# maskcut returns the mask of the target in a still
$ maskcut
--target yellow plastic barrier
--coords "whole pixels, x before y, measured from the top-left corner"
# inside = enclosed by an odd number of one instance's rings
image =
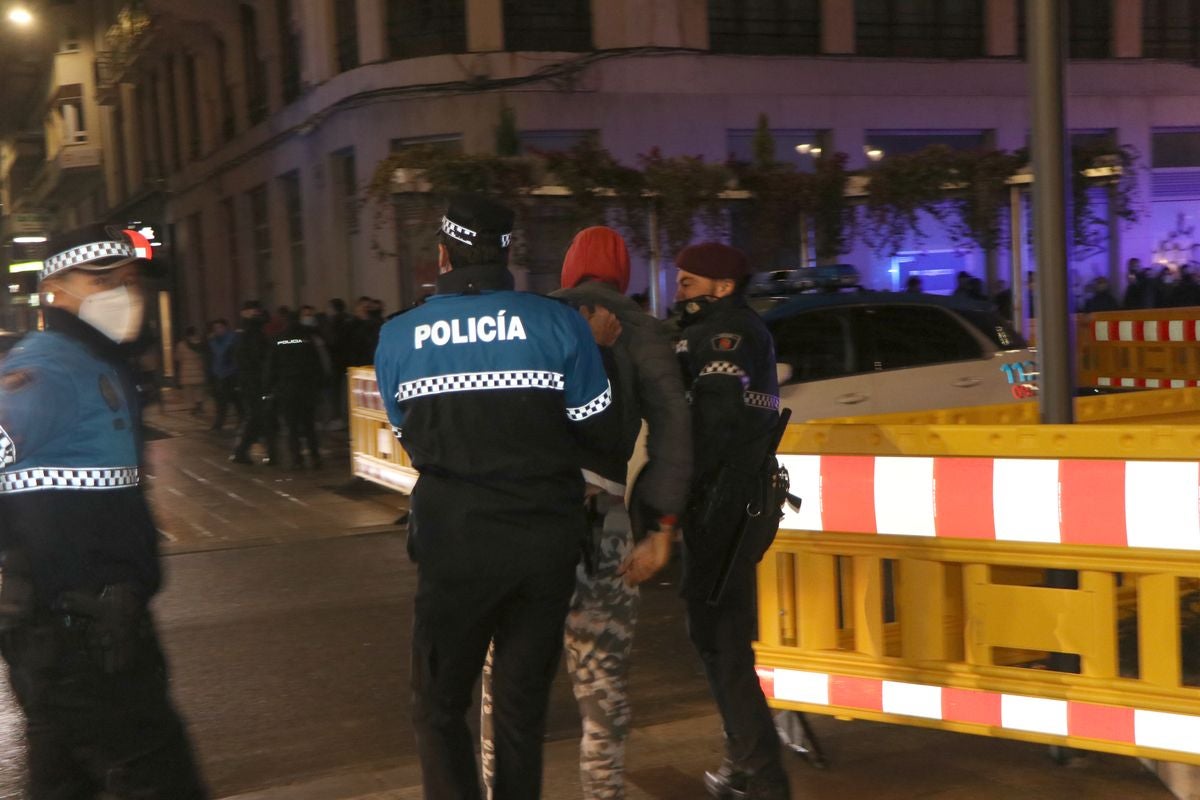
[[[756,645],[761,681],[774,706],[1200,764],[1200,680],[1181,652],[1180,594],[1200,590],[1200,427],[1096,423],[1076,426],[953,424],[814,424],[790,426],[780,451],[804,505],[785,519],[784,528],[759,568],[760,642]],[[1046,570],[1067,570],[1078,577],[1078,589],[1044,585]],[[1054,671],[1064,656],[1078,656],[1079,673]],[[1127,597],[1128,618],[1119,622],[1123,596]],[[1134,416],[1148,408],[1123,409]]]
[[[348,370],[348,381],[351,448],[351,468],[353,474],[391,489],[409,493],[415,483],[417,474],[403,449],[395,438],[392,428],[382,404],[373,367],[353,367]]]
[[[1106,312],[1079,316],[1077,322],[1078,373],[1080,385],[1092,387],[1169,388],[1194,387],[1200,385],[1200,308],[1185,308]]]

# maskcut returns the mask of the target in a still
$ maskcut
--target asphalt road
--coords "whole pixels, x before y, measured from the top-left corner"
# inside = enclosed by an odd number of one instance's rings
[[[401,533],[384,533],[180,554],[166,558],[167,586],[155,605],[171,664],[175,697],[187,721],[215,798],[322,775],[415,765],[407,685],[410,617],[416,571],[406,558]],[[692,717],[712,711],[698,663],[685,638],[679,604],[672,588],[658,585],[647,590],[637,643],[633,691],[642,699],[637,709],[638,725]],[[0,798],[18,798],[20,777],[19,715],[5,694],[0,703]],[[549,739],[577,737],[578,720],[565,676],[559,676],[549,726]]]

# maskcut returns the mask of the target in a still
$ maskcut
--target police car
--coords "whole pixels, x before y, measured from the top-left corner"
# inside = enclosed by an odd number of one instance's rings
[[[1036,351],[986,304],[935,295],[836,290],[824,282],[817,293],[779,293],[780,275],[767,275],[751,286],[751,304],[761,312],[774,338],[779,371],[781,400],[797,421],[803,420],[1006,403],[1035,399],[1037,390]],[[837,268],[840,285],[850,280],[844,268]]]

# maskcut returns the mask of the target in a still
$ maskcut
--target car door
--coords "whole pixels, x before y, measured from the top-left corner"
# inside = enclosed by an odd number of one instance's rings
[[[943,309],[935,306],[897,304],[875,306],[865,310],[867,336],[873,352],[871,365],[876,373],[877,414],[976,405],[1004,401],[996,396],[997,378],[1002,378],[995,365],[992,352],[969,326]]]
[[[824,308],[800,312],[773,324],[771,329],[775,339],[777,361],[780,365],[780,392],[783,405],[791,410],[795,421],[875,413],[870,367],[858,358],[854,340],[854,327],[851,314],[845,308]]]

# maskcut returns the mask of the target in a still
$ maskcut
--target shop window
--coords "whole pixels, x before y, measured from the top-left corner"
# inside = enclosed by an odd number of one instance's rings
[[[521,153],[538,153],[561,152],[569,150],[589,139],[595,139],[600,133],[594,129],[580,129],[576,130],[550,130],[522,131],[517,134]]]
[[[1152,167],[1159,168],[1200,167],[1200,130],[1164,130],[1154,131],[1152,135]]]

